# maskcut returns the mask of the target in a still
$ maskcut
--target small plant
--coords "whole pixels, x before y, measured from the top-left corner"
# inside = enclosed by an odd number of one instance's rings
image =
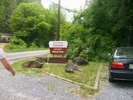
[[[54,84],[50,83],[52,84],[49,84],[48,89],[48,91],[52,91],[54,88]]]

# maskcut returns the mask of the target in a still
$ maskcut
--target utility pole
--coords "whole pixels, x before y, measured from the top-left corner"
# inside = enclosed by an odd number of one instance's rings
[[[57,32],[57,36],[56,40],[59,41],[60,39],[60,0],[59,0],[58,7],[58,26],[57,24],[58,28]]]

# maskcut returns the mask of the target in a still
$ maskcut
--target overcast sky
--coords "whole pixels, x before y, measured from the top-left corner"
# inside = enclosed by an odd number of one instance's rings
[[[70,9],[74,9],[79,10],[81,8],[83,8],[86,0],[60,0],[60,2],[60,3],[62,7]],[[56,3],[57,5],[59,1],[59,0],[41,0],[43,5],[45,8],[49,8],[49,6],[51,3],[52,2]],[[74,15],[71,13],[67,13],[67,16],[70,21],[70,18]]]
[[[60,0],[61,7],[62,6],[67,8],[74,9],[74,8],[78,10],[79,10],[81,6],[83,7],[86,0]],[[57,4],[58,4],[59,0],[42,0],[42,3],[44,7],[48,8],[51,2],[53,2]]]

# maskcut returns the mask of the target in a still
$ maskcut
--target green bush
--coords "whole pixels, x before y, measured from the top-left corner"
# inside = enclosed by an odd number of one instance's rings
[[[15,36],[12,36],[10,39],[10,44],[6,45],[5,48],[10,50],[17,49],[26,49],[27,48],[27,44],[21,39],[19,39]]]
[[[32,45],[28,48],[30,48],[33,49],[34,47],[34,49],[37,48],[39,47],[37,46],[36,45],[34,42],[30,44]]]

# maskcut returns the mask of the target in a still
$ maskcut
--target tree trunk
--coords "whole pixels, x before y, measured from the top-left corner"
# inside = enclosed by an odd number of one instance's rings
[[[129,14],[130,10],[130,0],[125,0],[126,13],[127,23],[126,30],[127,28],[127,46],[131,46],[131,29],[130,31],[131,26],[131,22],[130,13]]]

